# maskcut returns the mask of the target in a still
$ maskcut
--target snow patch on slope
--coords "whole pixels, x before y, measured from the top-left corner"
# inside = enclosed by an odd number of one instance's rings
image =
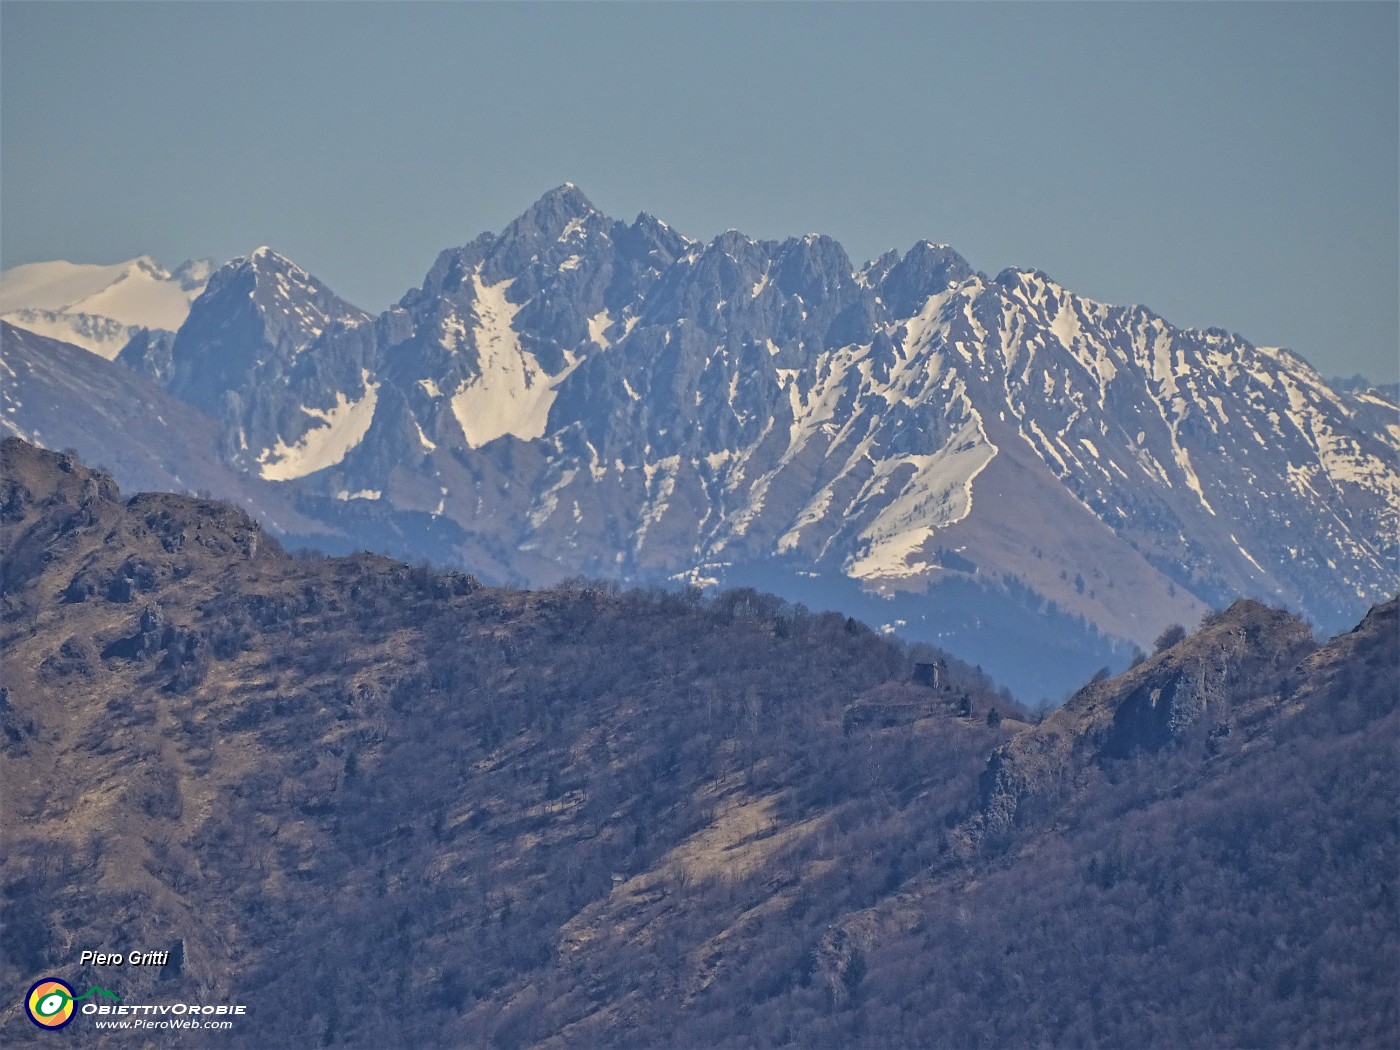
[[[597,345],[605,349],[610,347],[611,343],[605,333],[612,322],[606,310],[602,310],[588,319],[588,327],[590,338]]]
[[[365,395],[357,401],[350,401],[343,392],[337,392],[337,405],[326,410],[302,406],[301,411],[319,422],[291,446],[279,439],[274,448],[263,451],[258,458],[261,476],[267,480],[284,481],[303,477],[339,463],[364,437],[373,419],[379,384],[370,381],[370,372],[361,370],[366,389]]]
[[[48,338],[78,346],[108,360],[114,359],[134,334],[133,328],[108,317],[61,311],[24,309],[5,314],[2,319],[18,327]]]
[[[579,363],[568,354],[569,364],[559,373],[551,377],[522,346],[512,323],[520,307],[509,302],[506,294],[513,280],[487,286],[476,272],[472,278],[475,291],[475,310],[479,321],[474,334],[480,372],[463,383],[451,398],[451,405],[469,448],[477,448],[508,434],[527,441],[544,436],[550,408],[556,396],[555,388]]]
[[[848,560],[844,570],[856,579],[891,579],[921,575],[935,566],[919,556],[937,530],[961,520],[972,512],[974,481],[1000,451],[986,436],[980,414],[969,406],[969,418],[939,451],[931,455],[913,455],[880,462],[876,476],[888,477],[907,464],[914,472],[897,496],[887,502],[873,522],[861,532],[862,549]]]

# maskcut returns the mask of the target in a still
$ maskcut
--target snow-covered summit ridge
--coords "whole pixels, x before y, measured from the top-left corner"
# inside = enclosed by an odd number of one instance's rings
[[[23,264],[0,273],[0,318],[45,336],[73,343],[111,360],[138,329],[176,331],[185,320],[192,302],[203,290],[214,264],[207,260],[188,261],[169,272],[149,256],[142,256],[111,265],[78,264],[62,261]]]
[[[270,324],[277,324],[284,316],[298,332],[298,349],[322,333],[332,320],[360,323],[371,318],[368,313],[340,299],[320,280],[289,258],[267,246],[261,246],[247,255],[233,259],[210,276],[206,292],[211,296],[226,294],[227,289],[238,286],[237,294],[255,302]]]

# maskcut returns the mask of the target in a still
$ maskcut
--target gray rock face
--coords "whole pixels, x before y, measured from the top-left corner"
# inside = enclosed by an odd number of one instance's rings
[[[118,363],[163,385],[167,385],[173,377],[173,357],[172,350],[176,333],[158,329],[138,328],[114,360]]]
[[[1029,618],[1050,616],[1145,646],[1167,622],[1195,623],[1205,609],[1244,594],[1286,604],[1331,629],[1398,587],[1400,411],[1376,390],[1336,391],[1299,357],[1221,331],[1178,329],[1142,306],[1112,307],[1079,297],[1035,270],[982,275],[950,248],[922,242],[856,269],[837,242],[819,235],[763,242],[730,230],[701,245],[645,213],[629,225],[600,214],[575,186],[554,189],[501,232],[441,253],[419,286],[375,319],[347,305],[307,273],[265,249],[216,273],[173,342],[170,390],[220,420],[227,462],[270,481],[292,481],[363,513],[411,512],[450,521],[462,531],[455,555],[486,579],[540,584],[577,573],[646,580],[773,582],[813,578],[886,596],[892,628],[926,614],[928,594],[974,595],[960,635],[976,648],[986,595]]]

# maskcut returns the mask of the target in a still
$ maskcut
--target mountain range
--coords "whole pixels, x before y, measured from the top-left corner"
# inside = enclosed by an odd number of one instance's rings
[[[950,247],[922,241],[859,267],[827,236],[760,241],[731,230],[701,244],[644,212],[629,224],[603,215],[569,183],[547,194],[503,230],[441,253],[419,286],[377,317],[343,301],[314,276],[266,247],[216,270],[173,336],[138,332],[116,359],[211,421],[217,459],[234,474],[282,488],[313,527],[285,529],[465,567],[489,582],[539,586],[578,574],[636,582],[759,585],[813,605],[838,607],[993,667],[1021,696],[1058,698],[1100,664],[1122,664],[1171,622],[1192,623],[1241,594],[1283,604],[1332,631],[1399,587],[1400,425],[1394,400],[1373,389],[1336,389],[1298,356],[1221,330],[1180,329],[1143,306],[1113,307],[1076,295],[1036,270],[980,274]],[[3,412],[12,433],[35,438],[32,410],[61,396],[17,384]],[[86,450],[50,418],[41,440]]]

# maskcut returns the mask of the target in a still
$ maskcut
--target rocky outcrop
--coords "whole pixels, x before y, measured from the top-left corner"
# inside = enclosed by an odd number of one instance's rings
[[[980,780],[980,811],[958,830],[964,848],[989,841],[1003,842],[1014,829],[1049,817],[1119,760],[1197,744],[1208,749],[1225,737],[1247,707],[1262,700],[1275,703],[1289,671],[1315,647],[1309,626],[1285,612],[1243,599],[1209,620],[1201,630],[1116,678],[1090,684],[1037,726],[1013,738],[994,752]]]

